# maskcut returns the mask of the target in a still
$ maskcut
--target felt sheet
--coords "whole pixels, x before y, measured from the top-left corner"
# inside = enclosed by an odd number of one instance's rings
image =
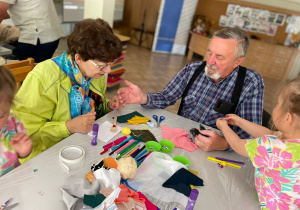
[[[130,135],[131,135],[135,140],[137,136],[137,138],[142,138],[142,141],[145,142],[150,141],[154,141],[158,142],[153,134],[148,130],[130,130],[132,131]]]
[[[191,152],[199,148],[197,145],[191,142],[190,137],[188,132],[180,128],[172,128],[165,126],[162,125],[162,137],[163,139],[167,139],[173,142],[175,146],[176,147],[181,148],[187,150]]]
[[[203,184],[203,180],[201,179],[197,176],[187,170],[183,168],[181,168],[171,176],[168,180],[164,182],[162,186],[167,188],[171,188],[183,194],[188,197],[189,197],[190,193],[191,193],[191,189],[190,185],[199,186],[204,186]]]
[[[87,195],[85,194],[83,199],[83,203],[86,205],[90,206],[90,207],[94,208],[99,205],[104,201],[106,197],[105,196],[101,194],[91,195]]]
[[[103,142],[107,142],[117,135],[122,129],[123,128],[119,126],[115,126],[117,127],[117,131],[115,132],[111,132],[110,130],[113,125],[113,124],[107,121],[106,121],[100,125],[99,124],[98,135],[97,139],[103,141]],[[91,136],[92,136],[92,131],[87,134]]]
[[[138,202],[140,202],[144,203],[145,201],[145,199],[141,198],[139,198],[139,194],[136,192],[127,187],[125,184],[120,184],[121,191],[120,192],[118,197],[115,201],[115,203],[127,202],[129,201],[128,198],[131,198]]]
[[[123,115],[117,116],[117,122],[120,123],[126,123],[127,121],[128,120],[136,116],[144,117],[143,115],[136,111],[133,112],[125,115]]]
[[[157,210],[158,208],[145,197],[145,195],[140,192],[137,192],[140,198],[144,198],[145,199],[145,203],[147,210]]]

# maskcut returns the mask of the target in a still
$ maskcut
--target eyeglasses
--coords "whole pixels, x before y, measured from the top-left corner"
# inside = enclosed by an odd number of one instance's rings
[[[117,59],[114,60],[102,66],[97,65],[96,63],[91,60],[89,60],[93,65],[99,69],[99,71],[102,71],[105,67],[113,65],[115,62],[116,64]]]

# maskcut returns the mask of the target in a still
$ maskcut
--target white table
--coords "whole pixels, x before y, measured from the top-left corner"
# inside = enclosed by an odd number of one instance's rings
[[[98,142],[97,146],[91,146],[91,137],[85,134],[77,134],[77,132],[19,167],[0,178],[0,205],[13,196],[12,204],[19,203],[13,210],[62,210],[67,208],[62,199],[62,193],[60,188],[65,182],[68,177],[73,174],[84,176],[90,169],[91,165],[108,156],[108,152],[101,156],[99,154],[103,149],[104,142]],[[207,210],[214,209],[245,209],[249,210],[256,209],[260,209],[256,191],[254,185],[254,168],[249,159],[241,156],[233,152],[218,151],[210,152],[204,152],[199,149],[191,153],[182,149],[176,148],[169,154],[172,158],[177,155],[185,155],[191,162],[189,169],[194,170],[199,172],[198,176],[204,181],[204,187],[198,187],[199,195],[196,204],[195,210],[203,209]],[[120,111],[114,111],[96,121],[101,124],[105,121],[113,122],[112,117],[127,114],[134,111],[137,111],[153,120],[152,115],[164,115],[166,119],[160,124],[170,127],[176,128],[180,127],[187,131],[194,127],[199,128],[198,123],[179,116],[164,110],[150,109],[145,109],[138,105],[129,105]],[[60,162],[59,157],[59,150],[68,145],[77,145],[83,148],[86,153],[86,157],[83,166],[76,169],[72,169],[69,175]],[[216,157],[216,156],[231,159],[243,161],[247,163],[240,169],[233,168],[228,166],[222,169],[218,167],[216,163],[207,160],[207,156]],[[151,128],[150,131],[154,134],[159,142],[162,138],[161,128]],[[144,125],[135,125],[119,124],[119,126],[126,127],[133,129],[144,129]],[[123,136],[120,132],[113,140]],[[37,169],[36,173],[33,169]]]

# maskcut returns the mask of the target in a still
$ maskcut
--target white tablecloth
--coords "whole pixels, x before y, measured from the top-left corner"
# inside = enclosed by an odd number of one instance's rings
[[[73,174],[84,176],[90,169],[91,165],[108,156],[108,152],[101,156],[102,146],[107,143],[98,141],[98,146],[91,146],[91,138],[89,135],[76,133],[65,139],[39,155],[0,178],[0,205],[13,196],[12,204],[19,203],[13,210],[63,210],[67,208],[62,199],[62,193],[60,188],[65,182],[67,178]],[[169,154],[172,158],[177,155],[182,155],[188,158],[191,162],[189,169],[194,170],[199,172],[198,176],[204,181],[204,187],[198,187],[199,195],[194,210],[206,209],[205,210],[217,209],[222,210],[237,209],[258,210],[260,207],[254,183],[254,168],[249,159],[241,156],[232,151],[228,152],[224,151],[204,152],[198,149],[193,152],[189,152],[182,149],[176,148]],[[117,110],[97,120],[97,124],[101,124],[105,121],[114,122],[112,117],[127,114],[136,110],[153,121],[152,115],[165,116],[165,120],[160,124],[174,128],[182,128],[187,131],[194,127],[199,128],[199,123],[193,121],[179,116],[164,110],[150,109],[143,108],[139,105],[128,105],[122,111]],[[68,145],[77,145],[85,149],[86,155],[83,166],[71,169],[69,174],[59,161],[59,150]],[[222,157],[242,161],[246,164],[240,169],[227,166],[222,169],[218,167],[216,163],[207,160],[207,156],[216,157]],[[155,128],[150,129],[159,142],[162,138],[161,128]],[[133,129],[145,129],[144,125],[136,125],[118,124],[119,126],[126,127]],[[113,140],[123,136],[120,132]]]

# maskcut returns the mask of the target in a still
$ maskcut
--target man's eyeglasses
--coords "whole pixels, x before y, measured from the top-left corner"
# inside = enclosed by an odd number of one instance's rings
[[[116,64],[117,59],[114,60],[102,66],[97,65],[96,63],[91,60],[89,60],[93,65],[99,69],[99,71],[102,71],[105,67],[113,65],[115,62]]]

